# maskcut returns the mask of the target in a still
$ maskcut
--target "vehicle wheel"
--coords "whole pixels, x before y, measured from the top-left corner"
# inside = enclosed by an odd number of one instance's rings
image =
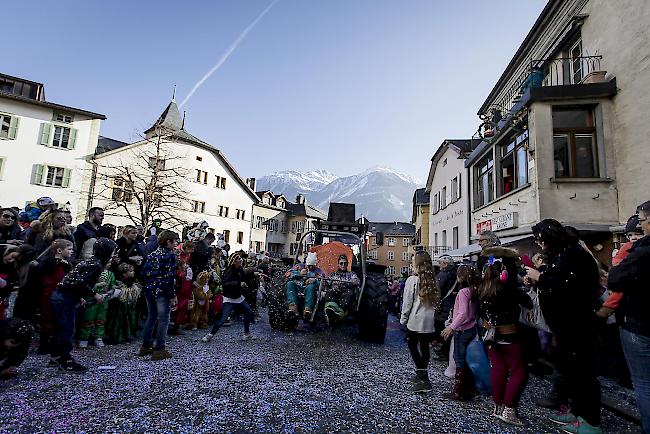
[[[385,338],[386,332],[388,313],[387,307],[388,295],[388,285],[387,280],[384,274],[376,273],[367,273],[366,278],[365,287],[357,315],[356,314],[361,339],[369,342],[378,343],[383,343]]]

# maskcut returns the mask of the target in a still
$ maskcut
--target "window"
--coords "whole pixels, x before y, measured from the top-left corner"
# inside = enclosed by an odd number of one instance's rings
[[[582,44],[580,39],[569,49],[570,66],[571,80],[571,84],[578,84],[582,81],[584,74],[582,62]]]
[[[243,244],[244,238],[244,233],[240,231],[237,234],[237,243],[239,244]]]
[[[149,169],[153,170],[157,168],[158,172],[165,169],[165,160],[157,157],[151,156],[153,157],[149,157],[149,160],[148,165]]]
[[[459,227],[453,227],[452,230],[452,247],[453,249],[457,249],[459,245]]]
[[[494,179],[494,162],[492,154],[490,153],[483,158],[476,166],[476,203],[476,207],[482,206],[494,200],[494,191],[493,187]]]
[[[133,185],[131,182],[127,182],[123,177],[117,176],[112,179],[112,200],[116,202],[131,202],[133,198]]]
[[[4,157],[0,157],[0,180],[4,179],[3,178],[3,172],[5,165],[6,158]]]
[[[517,188],[524,186],[528,181],[528,163],[527,158],[528,130],[524,130],[521,134],[512,137],[504,144],[500,146],[500,164],[502,175],[499,179],[499,195],[507,194]]]
[[[245,220],[245,210],[237,209],[236,210],[236,219]]]
[[[392,247],[395,246],[395,238],[388,238],[388,246]]]
[[[458,178],[454,177],[451,182],[451,203],[453,203],[458,200]]]
[[[196,156],[196,161],[202,162],[200,161],[202,161],[202,157],[198,156]]]
[[[225,189],[226,187],[226,177],[216,176],[216,180],[215,187],[221,189]],[[269,202],[266,204],[270,204],[270,200]]]
[[[444,168],[447,164],[447,158],[445,158],[442,163],[442,165]]]
[[[56,187],[68,187],[70,182],[71,170],[66,168],[46,165],[40,165],[38,164],[33,166],[32,184]]]
[[[206,171],[203,171],[199,169],[196,169],[196,182],[198,183],[207,184],[208,174]]]
[[[405,252],[402,252],[402,260],[404,261],[408,261],[409,259],[409,253],[407,251],[403,251]]]
[[[374,260],[378,259],[378,254],[377,250],[373,250],[368,252],[368,258],[370,259],[374,259]]]
[[[229,209],[229,207],[221,206],[219,206],[219,216],[222,217],[228,217]]]
[[[437,193],[434,195],[433,208],[433,214],[436,214],[438,211],[439,213],[440,206],[439,197],[439,193]]]
[[[65,123],[72,123],[74,117],[70,114],[60,113],[55,112],[53,118],[54,121]]]
[[[229,230],[225,230],[223,231],[224,241],[227,243],[229,243],[230,232]]]
[[[409,242],[409,238],[403,238],[403,247],[408,247],[410,243]]]
[[[18,117],[7,114],[0,113],[0,139],[8,139],[12,140],[16,138],[17,130],[19,121]]]
[[[395,267],[393,266],[388,266],[386,269],[385,274],[388,275],[395,275]]]
[[[595,178],[599,176],[596,134],[593,111],[589,108],[553,108],[553,132],[555,177]]]
[[[372,244],[373,246],[377,246],[377,241],[376,236],[373,236],[372,239]]]
[[[410,272],[410,267],[406,266],[402,266],[404,267],[401,267],[400,272],[402,274],[409,274]]]
[[[394,260],[395,258],[394,252],[392,251],[388,251],[387,254],[387,259],[390,260]]]
[[[441,195],[441,208],[443,209],[447,207],[447,188],[446,186],[442,188]]]
[[[438,246],[439,245],[438,242],[438,233],[435,233],[434,236],[434,246]]]
[[[204,213],[205,211],[205,202],[201,201],[198,201],[194,200],[193,203],[193,211],[199,213]]]
[[[448,231],[444,230],[442,232],[442,246],[447,246],[447,232]]]
[[[74,149],[76,144],[77,134],[77,129],[71,128],[67,126],[58,125],[47,123],[41,124],[41,133],[40,142],[42,145],[54,147],[62,149]]]

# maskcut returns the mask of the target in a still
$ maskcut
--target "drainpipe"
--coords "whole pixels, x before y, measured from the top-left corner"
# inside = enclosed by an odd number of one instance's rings
[[[94,158],[90,162],[92,166],[90,182],[88,198],[87,197],[86,214],[92,206],[96,179],[97,175],[97,164]]]

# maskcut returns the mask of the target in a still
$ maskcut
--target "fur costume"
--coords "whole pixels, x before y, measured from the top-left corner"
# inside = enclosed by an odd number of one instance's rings
[[[192,330],[196,328],[200,329],[204,329],[208,327],[208,315],[210,300],[212,295],[209,286],[210,272],[205,271],[200,273],[193,285],[193,296],[194,302],[192,308],[187,310],[189,313],[186,328]]]

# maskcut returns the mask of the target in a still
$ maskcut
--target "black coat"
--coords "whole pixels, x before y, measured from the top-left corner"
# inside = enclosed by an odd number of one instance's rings
[[[21,238],[22,229],[19,225],[15,224],[8,227],[0,227],[0,244],[3,244],[10,240],[20,240]]]
[[[454,306],[456,297],[460,288],[456,285],[457,271],[457,266],[454,264],[449,264],[446,268],[442,269],[436,276],[438,287],[441,295],[441,302],[439,307],[436,312],[435,317],[436,321],[443,322],[447,320],[450,312]]]
[[[86,221],[79,225],[78,225],[73,235],[77,247],[80,252],[85,243],[88,239],[101,237],[97,228],[93,227],[93,225],[88,221]]]
[[[568,246],[550,258],[547,269],[540,275],[538,286],[539,300],[543,315],[552,332],[558,336],[567,336],[578,339],[586,339],[593,334],[595,327],[595,317],[594,312],[597,307],[601,288],[599,282],[600,278],[598,266],[589,252],[576,243]]]
[[[609,274],[608,289],[615,292],[623,292],[623,298],[619,308],[622,315],[622,327],[630,332],[650,337],[650,236],[646,236],[636,242],[629,251],[629,256],[617,266],[612,268]]]
[[[243,295],[243,289],[241,285],[242,282],[247,282],[250,278],[250,273],[246,273],[243,268],[228,267],[225,271],[222,277],[223,296],[232,299],[236,299]]]

